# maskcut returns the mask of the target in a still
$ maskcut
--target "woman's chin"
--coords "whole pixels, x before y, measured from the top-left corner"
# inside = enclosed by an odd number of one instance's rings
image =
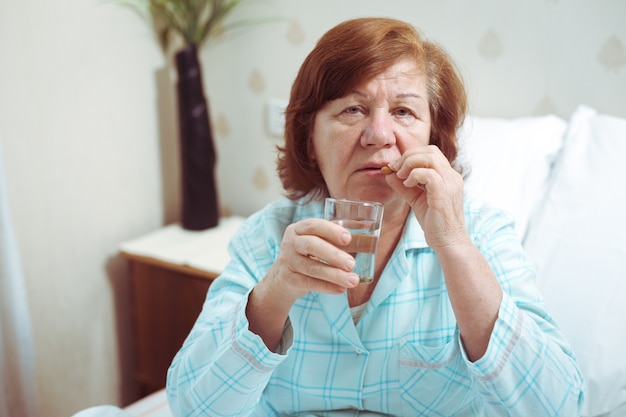
[[[365,201],[374,201],[386,204],[394,200],[401,198],[386,184],[383,186],[377,186],[373,185],[351,188],[348,190],[346,198]]]

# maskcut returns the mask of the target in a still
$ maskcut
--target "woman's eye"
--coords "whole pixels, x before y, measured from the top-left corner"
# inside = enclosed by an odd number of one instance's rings
[[[409,116],[413,114],[409,109],[404,108],[400,108],[395,110],[395,114],[402,117]]]
[[[346,107],[345,113],[350,114],[357,114],[361,112],[360,108],[357,106],[351,106],[347,108]]]

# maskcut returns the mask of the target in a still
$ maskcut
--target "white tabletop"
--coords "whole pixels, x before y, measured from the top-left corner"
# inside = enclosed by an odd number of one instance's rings
[[[233,216],[220,219],[217,227],[201,231],[191,231],[183,229],[179,224],[171,224],[141,237],[120,244],[120,251],[127,254],[145,257],[175,265],[192,267],[201,270],[218,274],[224,269],[229,260],[227,246],[230,239],[245,219],[239,216]]]

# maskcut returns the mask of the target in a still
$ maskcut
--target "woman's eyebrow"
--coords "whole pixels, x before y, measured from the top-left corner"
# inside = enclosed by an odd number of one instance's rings
[[[421,99],[425,100],[425,99],[421,94],[415,93],[402,93],[398,95],[395,97],[400,98],[414,98]]]
[[[421,94],[415,93],[401,93],[396,96],[396,98],[410,98],[425,99]],[[352,95],[356,95],[365,98],[369,98],[370,96],[366,93],[358,90],[354,90],[347,96]]]
[[[351,95],[355,95],[360,96],[364,98],[369,98],[369,95],[367,93],[357,90],[353,90],[351,93]]]

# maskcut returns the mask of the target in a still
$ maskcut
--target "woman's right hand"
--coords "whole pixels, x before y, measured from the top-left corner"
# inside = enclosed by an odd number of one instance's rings
[[[264,280],[283,294],[285,298],[295,300],[310,291],[323,293],[338,294],[356,286],[359,282],[358,276],[352,272],[355,264],[355,259],[341,248],[349,243],[351,239],[351,235],[346,229],[339,225],[323,219],[310,218],[292,224],[286,228],[281,245],[279,254]]]
[[[320,293],[339,294],[359,285],[359,276],[352,271],[355,264],[354,258],[340,248],[350,243],[351,237],[349,232],[341,226],[323,219],[310,218],[292,224],[285,229],[279,255],[267,274],[254,288],[250,294],[246,310],[250,330],[261,337],[269,349],[275,351],[279,343],[289,311],[296,300],[311,291]]]

